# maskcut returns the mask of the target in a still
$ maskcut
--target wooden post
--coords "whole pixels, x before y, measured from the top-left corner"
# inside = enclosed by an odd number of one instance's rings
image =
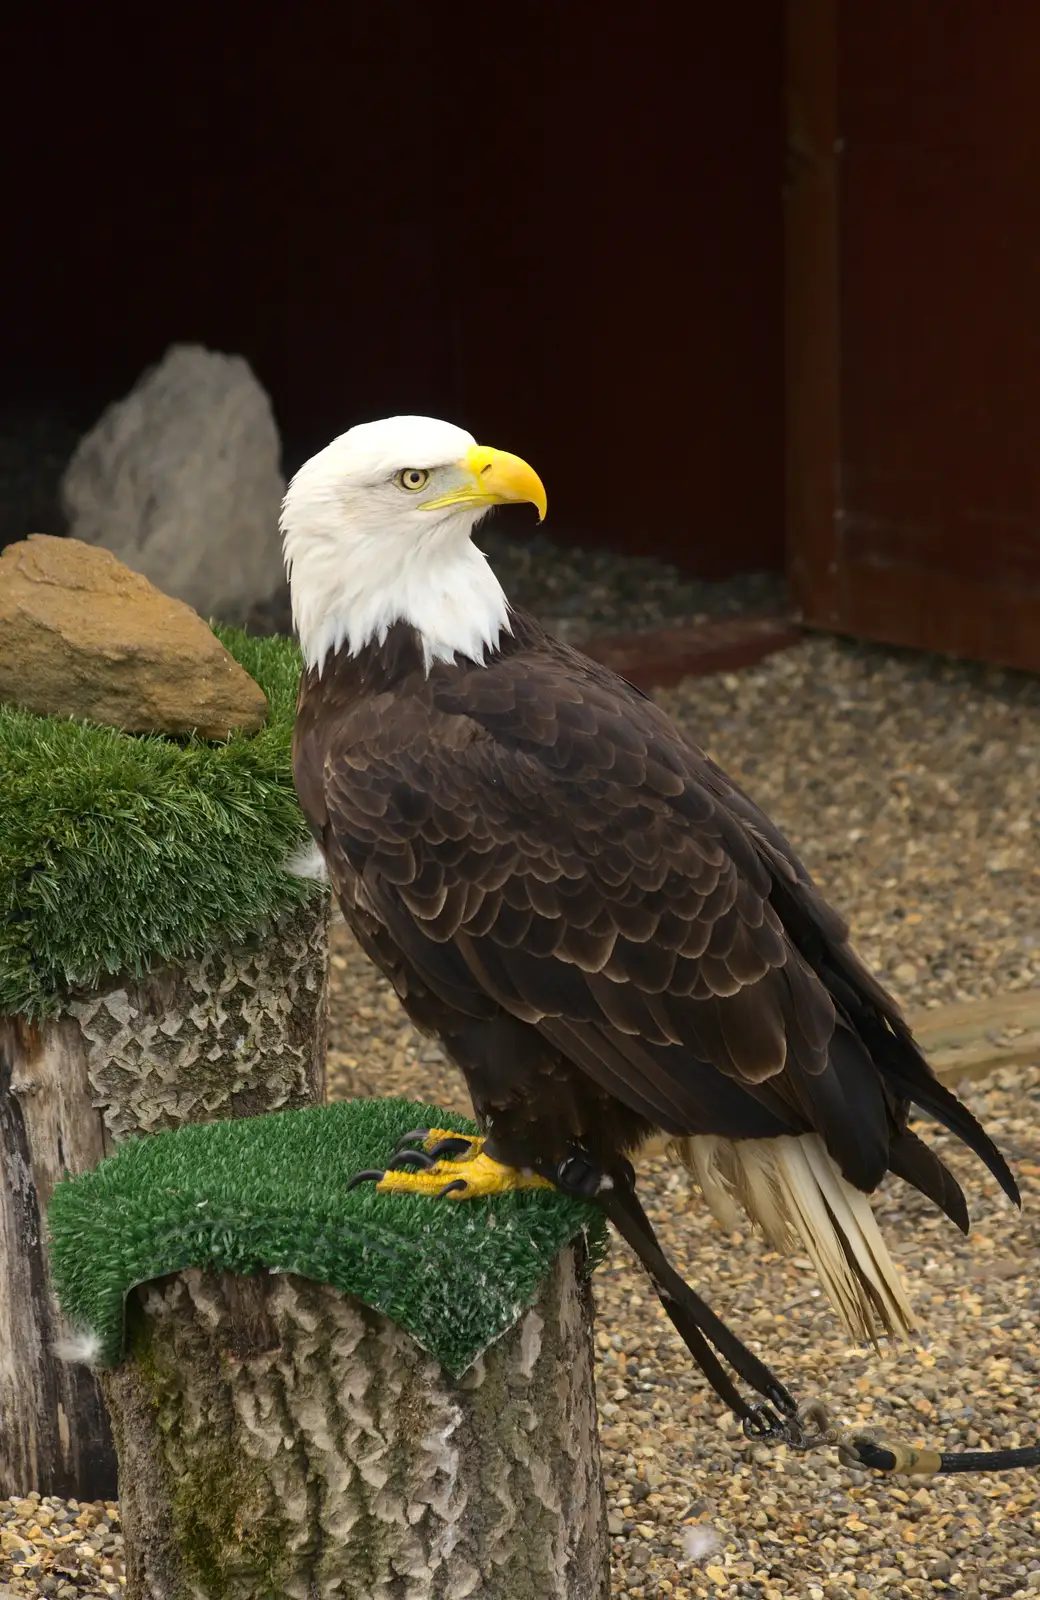
[[[343,1600],[465,1600],[605,1600],[609,1593],[609,1543],[600,1470],[594,1387],[591,1296],[578,1244],[559,1255],[536,1304],[458,1380],[383,1316],[333,1289],[289,1274],[238,1278],[187,1270],[134,1291],[128,1321],[129,1358],[101,1376],[119,1450],[128,1600],[304,1600],[324,1594]]]
[[[256,1114],[323,1101],[327,1003],[328,897],[319,896],[242,944],[213,949],[202,958],[70,997],[59,1016],[37,1024],[22,1017],[0,1017],[0,1497],[38,1492],[88,1500],[115,1496],[115,1460],[97,1382],[89,1370],[58,1360],[53,1347],[61,1328],[48,1282],[43,1218],[61,1173],[88,1171],[122,1139],[194,1122]]]

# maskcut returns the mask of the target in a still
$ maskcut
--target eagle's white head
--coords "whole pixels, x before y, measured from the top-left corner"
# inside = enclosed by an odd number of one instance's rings
[[[321,671],[328,655],[344,646],[354,655],[372,641],[382,642],[394,621],[410,622],[422,638],[426,666],[461,655],[479,663],[509,627],[507,600],[484,555],[471,544],[472,529],[494,504],[530,501],[544,518],[547,495],[536,473],[521,458],[477,444],[469,433],[448,423],[421,417],[400,416],[353,427],[304,464],[291,481],[282,507],[281,528],[295,624],[307,666]]]

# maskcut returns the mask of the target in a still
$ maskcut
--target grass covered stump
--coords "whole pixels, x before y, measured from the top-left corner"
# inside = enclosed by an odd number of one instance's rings
[[[54,1274],[65,1314],[95,1345],[118,1447],[129,1600],[307,1600],[335,1596],[339,1600],[604,1600],[609,1591],[607,1535],[596,1426],[588,1265],[603,1247],[602,1226],[594,1209],[548,1190],[461,1202],[345,1189],[352,1172],[381,1163],[400,1134],[420,1124],[475,1131],[458,1115],[400,1101],[355,1101],[324,1108],[193,1128],[126,1145],[93,1173],[58,1185],[50,1214]]]
[[[307,832],[293,790],[290,748],[299,659],[293,643],[220,630],[225,647],[261,685],[270,707],[264,728],[220,743],[140,735],[0,706],[0,1497],[37,1491],[89,1500],[113,1493],[116,1461],[93,1374],[58,1361],[51,1348],[60,1330],[49,1285],[43,1218],[61,1173],[87,1171],[128,1137],[194,1122],[312,1104],[324,1095],[328,895],[322,886],[285,871]]]

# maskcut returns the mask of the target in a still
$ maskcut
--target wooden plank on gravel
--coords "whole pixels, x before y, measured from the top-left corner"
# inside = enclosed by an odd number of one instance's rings
[[[770,654],[799,643],[802,637],[801,630],[786,617],[731,617],[687,625],[666,626],[638,633],[618,635],[596,634],[582,641],[580,648],[586,655],[617,672],[644,691],[675,686],[684,677],[735,671],[758,663]]]
[[[919,1044],[939,1077],[948,1084],[981,1077],[1002,1066],[1040,1063],[1040,987],[968,1002],[956,1002],[930,1009],[913,1011],[907,1016]]]

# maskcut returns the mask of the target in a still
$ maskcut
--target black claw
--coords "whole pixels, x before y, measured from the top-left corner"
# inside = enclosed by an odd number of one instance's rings
[[[401,1135],[396,1143],[395,1151],[399,1151],[406,1145],[418,1142],[423,1145],[431,1130],[424,1128],[411,1130]]]
[[[449,1182],[437,1192],[437,1198],[441,1198],[457,1190],[466,1190],[469,1186],[466,1180],[459,1178]]]
[[[788,1391],[779,1382],[775,1382],[765,1390],[765,1398],[788,1418],[796,1418],[798,1414],[798,1405]]]
[[[467,1153],[473,1148],[473,1140],[464,1136],[459,1135],[437,1141],[429,1150],[429,1155],[436,1160],[451,1160]]]
[[[407,1149],[396,1152],[388,1164],[388,1170],[407,1170],[411,1168],[419,1168],[425,1170],[436,1164],[432,1156],[422,1149]]]
[[[749,1407],[748,1415],[743,1419],[743,1430],[746,1438],[756,1442],[773,1439],[787,1441],[789,1432],[788,1425],[777,1417],[768,1405],[754,1404]]]
[[[385,1176],[385,1170],[379,1169],[370,1169],[359,1172],[351,1178],[347,1185],[348,1192],[366,1181],[380,1182]]]
[[[743,1420],[743,1430],[746,1438],[754,1442],[766,1441],[784,1443],[793,1449],[807,1450],[826,1439],[822,1431],[807,1433],[801,1415],[789,1414],[781,1418],[768,1406],[763,1404],[754,1404],[749,1409],[749,1413]]]

